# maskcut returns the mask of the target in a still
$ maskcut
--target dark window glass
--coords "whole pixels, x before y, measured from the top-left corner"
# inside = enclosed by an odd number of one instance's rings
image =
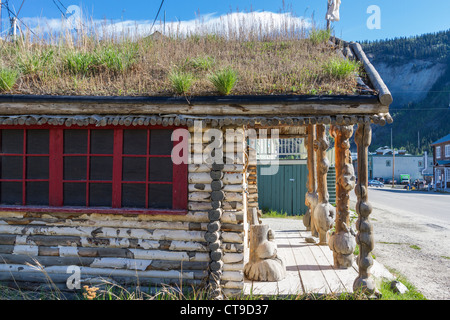
[[[86,206],[86,183],[64,183],[63,192],[63,198],[64,196],[63,203],[64,205],[75,206]]]
[[[154,130],[150,131],[150,147],[149,145],[151,155],[171,155],[173,143],[171,140],[172,131],[170,130]]]
[[[138,184],[126,183],[122,185],[122,207],[139,208],[145,208],[146,188],[146,184]]]
[[[89,186],[89,205],[92,206],[112,207],[112,185],[109,183],[91,183]]]
[[[22,179],[23,177],[23,171],[22,173],[23,165],[23,158],[20,156],[2,156],[1,158],[0,156],[1,166],[1,179]]]
[[[111,157],[91,157],[90,160],[90,179],[93,180],[97,180],[108,181],[112,180],[113,170],[113,158]]]
[[[27,179],[48,179],[49,177],[49,161],[47,156],[39,156],[37,157],[27,157],[26,162],[26,171],[27,171],[26,175]]]
[[[149,184],[149,208],[162,209],[172,209],[172,184]]]
[[[149,181],[170,182],[172,181],[172,169],[173,171],[172,163],[172,159],[170,158],[161,158],[157,157],[159,158],[150,158],[149,161]]]
[[[26,142],[27,148],[27,153],[30,154],[48,154],[49,152],[49,130],[46,130],[38,129],[36,130],[27,130],[27,138]]]
[[[0,182],[0,198],[1,204],[10,205],[22,205],[22,182]]]
[[[86,180],[87,176],[87,161],[85,156],[68,156],[64,157],[64,165],[63,163],[64,169],[64,180]]]
[[[64,144],[63,148],[65,154],[87,154],[88,150],[87,151],[88,139],[88,130],[82,130],[68,129],[64,131]]]
[[[48,182],[27,182],[26,185],[26,204],[29,205],[48,205],[49,203],[49,187]]]
[[[145,181],[146,179],[146,159],[144,158],[136,158],[124,157],[123,160],[123,181]]]
[[[126,154],[144,155],[148,153],[146,152],[147,148],[147,130],[123,130],[123,153]]]
[[[1,147],[2,153],[9,153],[22,154],[23,152],[23,130],[13,129],[6,129],[1,131]]]
[[[91,153],[94,154],[113,154],[114,144],[114,131],[112,130],[91,130]]]

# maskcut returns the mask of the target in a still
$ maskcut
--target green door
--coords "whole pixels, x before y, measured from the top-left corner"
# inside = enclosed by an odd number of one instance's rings
[[[293,161],[279,162],[279,168],[277,173],[273,175],[261,175],[261,168],[267,168],[268,165],[257,165],[258,200],[259,208],[263,210],[272,210],[281,213],[286,213],[291,216],[294,215],[303,215],[307,210],[305,203],[305,195],[307,191],[307,179],[308,171],[306,161]],[[330,196],[330,203],[335,203],[335,181],[334,168],[330,168],[329,173],[327,176],[328,188]]]

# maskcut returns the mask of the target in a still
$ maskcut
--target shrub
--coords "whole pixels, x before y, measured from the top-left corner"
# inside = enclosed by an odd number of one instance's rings
[[[169,79],[173,88],[177,94],[184,94],[188,93],[193,83],[193,77],[190,73],[186,73],[179,71],[172,71],[169,75]]]
[[[344,60],[340,59],[332,59],[325,63],[323,66],[324,71],[329,75],[334,78],[339,79],[344,79],[350,76],[359,69],[359,63],[345,59]]]
[[[237,72],[234,70],[230,68],[225,68],[212,74],[209,79],[212,83],[218,92],[224,95],[228,95],[232,90],[234,88],[235,84],[237,81]]]
[[[19,75],[17,71],[12,69],[2,68],[0,70],[0,91],[7,91],[12,89],[17,80]]]

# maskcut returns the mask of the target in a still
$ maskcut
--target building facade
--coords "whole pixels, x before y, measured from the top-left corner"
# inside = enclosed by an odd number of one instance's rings
[[[435,159],[433,167],[434,167],[434,185],[435,189],[443,189],[445,190],[450,189],[450,134],[449,134],[432,143],[434,158]]]

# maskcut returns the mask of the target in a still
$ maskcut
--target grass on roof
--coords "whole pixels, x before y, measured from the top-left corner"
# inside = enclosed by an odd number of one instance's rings
[[[231,94],[235,95],[290,94],[354,94],[356,85],[355,74],[361,70],[360,65],[337,56],[334,48],[328,44],[329,32],[321,30],[303,31],[303,36],[279,35],[272,37],[239,39],[216,34],[194,35],[179,37],[143,37],[136,40],[126,39],[102,39],[88,34],[78,35],[77,41],[71,36],[63,35],[53,41],[31,40],[27,35],[14,41],[4,41],[0,43],[0,93],[7,94],[130,96],[217,95]],[[222,88],[217,78],[225,71],[230,71],[226,80],[222,79]]]

